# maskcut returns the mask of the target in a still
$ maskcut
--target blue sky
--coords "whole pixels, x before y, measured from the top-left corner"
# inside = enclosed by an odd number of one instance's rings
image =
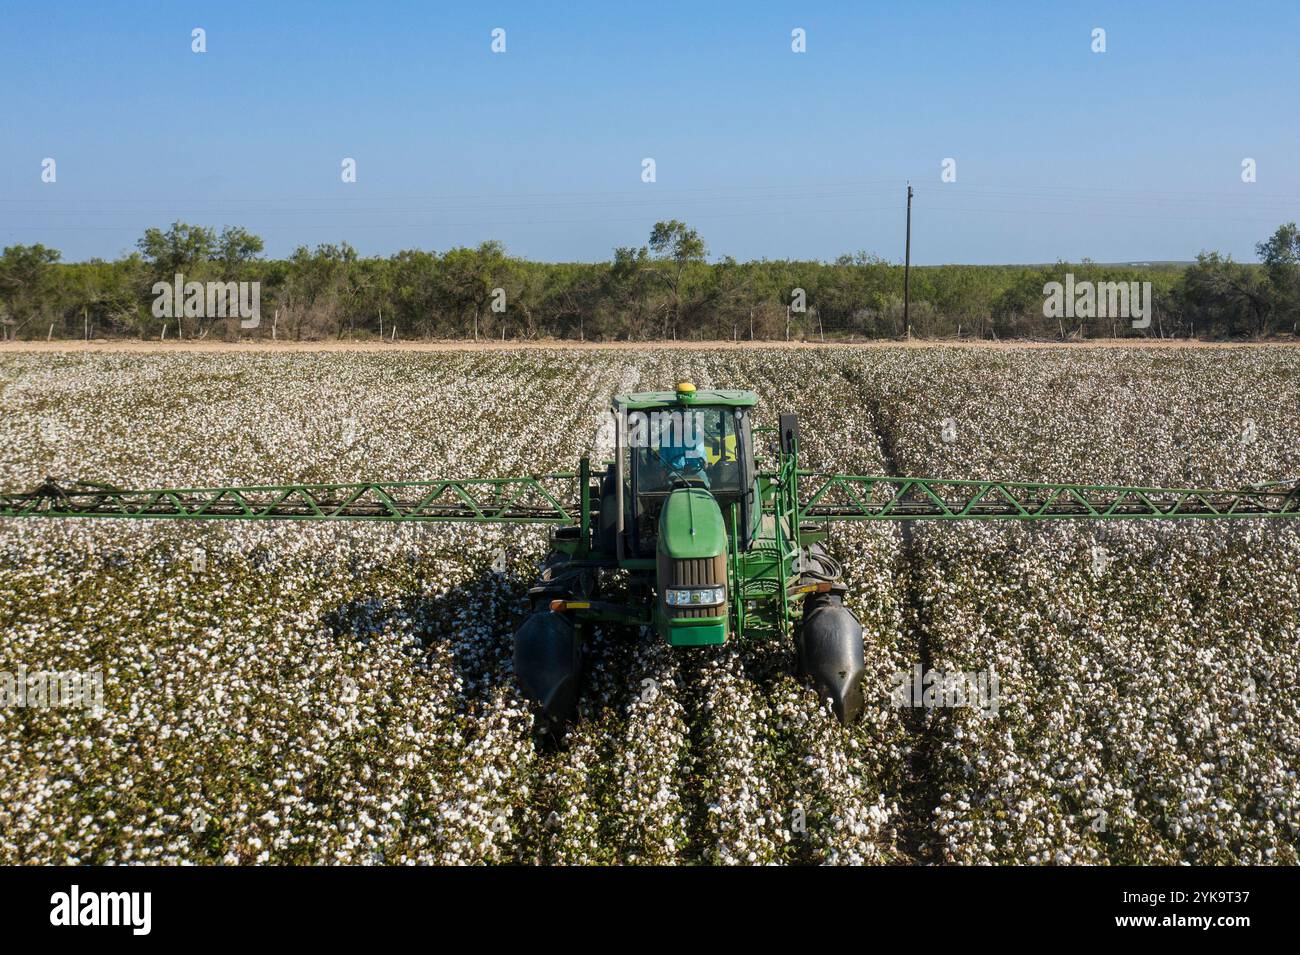
[[[181,219],[217,227],[238,223],[263,236],[273,256],[301,245],[348,240],[364,255],[501,240],[515,254],[543,260],[601,260],[617,245],[642,245],[656,219],[679,217],[701,231],[713,256],[828,259],[858,249],[901,260],[905,181],[915,186],[913,259],[920,264],[1185,259],[1212,248],[1252,261],[1254,243],[1300,212],[1300,114],[1296,94],[1300,49],[1300,4],[1291,2],[715,4],[697,1],[642,4],[240,3],[2,3],[0,24],[0,242],[53,244],[69,261],[128,252],[144,228]],[[191,52],[192,28],[206,29],[207,53]],[[357,160],[357,182],[341,182],[342,158]],[[491,30],[506,29],[506,53],[491,53]],[[1257,182],[1241,182],[1242,159],[1256,160]],[[807,53],[790,51],[794,28],[806,30]],[[40,181],[45,157],[56,159],[57,182]],[[944,158],[956,159],[956,182],[939,180]],[[1090,51],[1095,27],[1106,29],[1106,53]],[[656,160],[656,182],[640,181],[646,157]]]

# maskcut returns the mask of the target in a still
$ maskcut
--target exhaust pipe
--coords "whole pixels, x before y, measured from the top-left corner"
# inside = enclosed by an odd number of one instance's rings
[[[564,615],[547,610],[532,613],[515,633],[513,658],[516,677],[526,696],[538,704],[546,715],[559,722],[567,720],[576,711],[581,669],[581,641],[572,623]]]
[[[805,598],[803,619],[799,636],[799,663],[801,671],[810,678],[822,697],[830,700],[835,714],[843,724],[848,725],[862,712],[864,697],[861,685],[865,670],[862,624],[853,613],[842,604],[842,590],[823,594],[813,594]]]

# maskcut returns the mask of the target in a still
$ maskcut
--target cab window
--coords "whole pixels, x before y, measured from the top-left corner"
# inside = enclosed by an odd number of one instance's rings
[[[636,470],[637,490],[638,494],[668,492],[675,482],[699,483],[716,493],[739,492],[741,484],[740,442],[734,409],[727,407],[703,407],[645,412],[643,419],[629,421],[629,439]]]

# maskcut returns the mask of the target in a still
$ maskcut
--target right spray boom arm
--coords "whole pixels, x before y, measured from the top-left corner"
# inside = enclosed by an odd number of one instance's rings
[[[1170,519],[1193,518],[1300,517],[1300,478],[1263,484],[1237,490],[1211,489],[1186,489],[943,479],[919,477],[843,475],[799,470],[800,484],[813,489],[798,509],[800,521],[933,520]]]

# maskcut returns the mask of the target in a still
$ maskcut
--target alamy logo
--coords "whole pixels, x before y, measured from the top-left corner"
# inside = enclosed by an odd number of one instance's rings
[[[151,312],[155,318],[215,318],[240,317],[240,328],[251,329],[260,326],[260,282],[185,282],[183,273],[176,273],[172,284],[161,280],[153,285],[152,290],[155,297]]]
[[[983,715],[997,716],[1000,708],[1000,680],[994,671],[955,672],[926,669],[917,663],[910,671],[900,671],[895,674],[890,695],[894,706],[902,708],[972,708],[981,711]]]
[[[12,707],[36,709],[65,708],[75,707],[84,709],[96,716],[102,715],[104,708],[104,681],[102,671],[28,671],[26,665],[20,663],[16,672],[0,671],[0,709]]]
[[[693,447],[702,443],[704,435],[703,413],[699,412],[671,411],[632,411],[625,416],[625,441],[631,448]]]
[[[706,434],[704,415],[699,411],[648,411],[623,409],[617,415],[609,414],[603,418],[597,437],[602,446],[613,448],[616,433],[623,444],[630,448],[695,447],[703,444]]]
[[[1076,282],[1073,273],[1066,273],[1065,282],[1048,282],[1043,287],[1044,300],[1043,315],[1048,318],[1118,318],[1133,319],[1132,328],[1143,329],[1151,325],[1152,303],[1152,282],[1109,282],[1095,283],[1089,280]]]
[[[50,924],[57,926],[131,926],[135,936],[148,935],[151,930],[151,892],[119,892],[81,891],[75,883],[68,892],[57,892],[50,896],[51,905]]]

